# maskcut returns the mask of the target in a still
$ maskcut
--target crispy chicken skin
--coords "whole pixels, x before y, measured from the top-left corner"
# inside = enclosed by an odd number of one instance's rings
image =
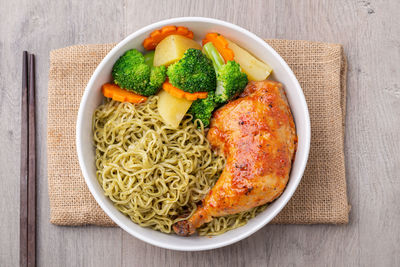
[[[281,83],[265,80],[260,82],[250,82],[238,99],[230,102],[215,112],[213,117],[207,137],[213,148],[224,154],[227,160],[226,166],[217,182],[207,195],[192,217],[187,220],[181,221],[174,225],[174,230],[178,235],[187,236],[195,233],[196,229],[205,223],[210,222],[215,217],[238,213],[275,200],[283,191],[288,181],[291,166],[297,144],[297,137],[293,118]]]

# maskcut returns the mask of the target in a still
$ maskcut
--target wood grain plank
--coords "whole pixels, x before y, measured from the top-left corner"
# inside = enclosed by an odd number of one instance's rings
[[[359,1],[357,8],[360,23],[358,32],[359,40],[357,48],[359,52],[357,69],[360,94],[358,101],[368,108],[361,108],[357,125],[357,139],[358,149],[361,155],[359,159],[361,167],[358,174],[360,180],[359,187],[359,198],[360,220],[359,230],[360,236],[360,265],[381,266],[400,266],[400,260],[400,202],[400,153],[400,86],[399,80],[400,74],[400,23],[397,18],[400,7],[400,1]]]
[[[121,230],[117,229],[92,227],[57,227],[49,224],[49,203],[47,186],[46,155],[46,143],[47,93],[50,50],[78,43],[88,43],[111,42],[121,39],[123,35],[123,17],[123,2],[113,4],[112,9],[107,1],[92,2],[72,1],[61,1],[57,2],[44,0],[34,2],[28,1],[6,4],[6,7],[16,12],[3,12],[7,20],[12,22],[15,17],[16,27],[12,31],[2,23],[0,27],[4,28],[1,36],[7,36],[6,43],[7,48],[2,54],[2,60],[6,59],[8,63],[1,63],[1,73],[7,73],[7,77],[1,82],[3,99],[7,106],[0,105],[7,112],[1,114],[2,122],[0,122],[3,129],[18,128],[15,122],[11,122],[12,118],[19,116],[19,95],[14,97],[16,91],[9,91],[20,87],[8,83],[13,80],[12,76],[19,77],[14,72],[20,73],[20,62],[13,59],[17,51],[22,51],[22,47],[36,54],[37,80],[37,151],[38,203],[37,218],[38,222],[37,237],[37,266],[104,266],[119,265]],[[18,266],[18,248],[14,244],[11,249],[9,243],[14,241],[19,231],[1,215],[1,235],[7,237],[8,241],[1,238],[1,266]],[[1,166],[15,173],[14,177],[18,177],[18,167],[9,160],[16,157],[20,154],[13,152],[18,149],[19,137],[9,144],[5,144],[6,152],[12,155],[8,158],[1,156]],[[18,186],[18,182],[12,182],[11,176],[1,173],[2,177],[0,183],[5,183],[1,187],[2,199],[8,199],[12,202],[18,201],[18,196],[14,196],[7,191]],[[11,210],[5,214],[14,220],[18,220],[18,215],[15,211],[17,207],[5,208]],[[1,138],[7,138],[7,133],[1,133]],[[6,101],[9,94],[13,101]],[[4,90],[7,81],[8,91]],[[8,204],[1,202],[1,207]],[[7,70],[16,68],[13,72]],[[116,254],[118,257],[109,257]],[[3,7],[3,0],[0,5]]]
[[[20,37],[20,33],[16,31],[22,24],[21,18],[18,14],[17,1],[13,3],[6,1],[0,1],[0,10],[2,14],[2,20],[7,20],[7,23],[0,23],[0,113],[0,179],[0,208],[1,212],[0,221],[0,266],[18,266],[19,262],[19,195],[20,157],[21,123],[20,118],[21,112],[21,81],[22,65],[21,56],[24,49],[23,42],[16,41]]]

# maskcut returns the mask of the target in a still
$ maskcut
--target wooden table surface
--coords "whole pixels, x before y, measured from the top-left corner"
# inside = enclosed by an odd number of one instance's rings
[[[400,0],[285,1],[281,0],[257,1],[234,0],[200,1],[194,0],[152,1],[140,0],[108,1],[104,0],[90,1],[75,0],[63,1],[39,0],[0,0],[0,156],[0,266],[17,266],[19,262],[19,216],[20,98],[22,50],[27,50],[37,55],[38,189],[38,266],[280,266],[400,266],[400,22],[399,18]],[[83,227],[60,227],[49,224],[49,204],[47,183],[46,126],[49,50],[77,44],[116,42],[138,29],[152,22],[179,16],[203,16],[221,19],[234,23],[266,38],[300,39],[342,43],[349,61],[345,151],[349,201],[352,206],[349,225],[281,225],[267,226],[245,240],[224,248],[202,252],[177,252],[158,248],[134,238],[119,228]]]

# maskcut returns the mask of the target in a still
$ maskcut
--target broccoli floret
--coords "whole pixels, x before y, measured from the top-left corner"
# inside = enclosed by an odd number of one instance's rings
[[[164,66],[152,67],[145,63],[145,59],[143,55],[136,49],[126,51],[117,61],[114,65],[112,71],[112,75],[116,84],[123,88],[144,96],[149,96],[155,94],[158,90],[164,81],[166,77],[166,67]]]
[[[193,102],[189,110],[189,113],[193,115],[194,120],[198,119],[203,123],[204,127],[205,127],[209,126],[213,110],[217,107],[217,105],[215,101],[215,96],[214,92],[209,92],[207,98],[203,99],[199,99]]]
[[[201,50],[190,48],[184,54],[183,58],[168,67],[167,74],[169,78],[169,82],[174,86],[184,91],[192,93],[197,92],[203,92],[214,91],[216,87],[216,74],[213,67],[211,60],[206,57],[201,51]]]
[[[233,61],[229,61],[217,71],[217,87],[215,92],[216,96],[215,101],[218,103],[224,103],[233,98],[243,91],[246,86],[248,82],[247,75],[241,71],[240,66],[237,62]]]
[[[166,78],[166,70],[167,70],[165,66],[159,66],[157,67],[153,67],[151,68],[150,79],[150,87],[154,88],[157,91],[161,86],[165,80]]]
[[[225,65],[222,57],[214,46],[210,41],[209,43],[205,44],[203,48],[204,53],[212,60],[215,70],[217,74],[217,86],[215,94],[215,101],[220,104],[224,103],[232,99],[236,96],[241,93],[248,83],[248,79],[246,74],[241,71],[240,66],[237,62],[233,61],[228,61]]]

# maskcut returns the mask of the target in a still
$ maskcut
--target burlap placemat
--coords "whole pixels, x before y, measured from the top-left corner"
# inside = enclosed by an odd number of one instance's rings
[[[287,224],[310,224],[323,223],[342,224],[348,222],[349,206],[347,200],[343,145],[344,141],[345,96],[346,92],[346,62],[341,45],[304,41],[276,40],[266,40],[270,45],[284,58],[296,75],[305,93],[311,117],[312,136],[309,160],[303,179],[292,199],[279,215],[274,219],[272,223]],[[59,225],[78,225],[91,224],[107,226],[115,225],[97,204],[91,195],[82,177],[76,154],[75,139],[75,125],[81,97],[88,81],[98,64],[115,44],[101,44],[97,45],[78,45],[51,51],[50,60],[48,111],[48,180],[51,215],[51,223]]]

